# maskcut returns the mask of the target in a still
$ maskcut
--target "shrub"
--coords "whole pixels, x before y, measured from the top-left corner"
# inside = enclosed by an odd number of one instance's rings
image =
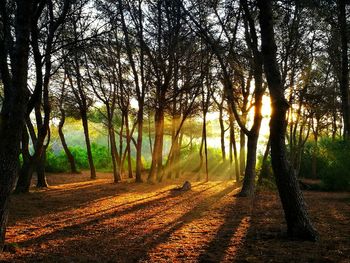
[[[50,148],[46,150],[46,159],[45,168],[47,172],[51,172],[56,173],[61,172],[65,172],[69,170],[69,165],[65,154],[63,150],[61,151],[57,154]]]
[[[111,171],[112,169],[112,161],[110,151],[107,146],[100,145],[93,143],[91,146],[92,153],[93,159],[95,166],[96,169],[106,171]]]
[[[328,138],[324,138],[319,142],[316,154],[317,168],[317,173],[322,183],[321,187],[326,190],[350,190],[350,142],[344,142],[342,139],[332,140]],[[301,167],[300,175],[304,177],[308,177],[311,173],[312,157],[315,145],[309,142],[306,146],[304,152],[302,160]]]

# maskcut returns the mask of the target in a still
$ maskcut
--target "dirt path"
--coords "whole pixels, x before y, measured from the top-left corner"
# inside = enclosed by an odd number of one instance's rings
[[[312,206],[311,213],[320,231],[328,235],[333,232],[335,236],[323,237],[318,244],[287,241],[281,234],[283,218],[276,194],[265,193],[258,197],[253,210],[251,199],[237,199],[234,195],[238,189],[233,183],[228,181],[200,182],[193,183],[191,191],[175,194],[170,191],[175,185],[171,183],[164,183],[155,185],[122,183],[118,185],[111,184],[108,177],[91,182],[86,180],[79,182],[78,177],[73,183],[61,184],[67,180],[58,176],[51,179],[51,184],[59,184],[46,191],[39,191],[26,195],[14,196],[11,204],[12,208],[7,240],[10,244],[9,251],[0,256],[0,260],[11,262],[167,262],[261,262],[270,261],[285,262],[288,256],[299,255],[299,260],[294,262],[307,262],[311,259],[318,263],[320,258],[327,262],[338,262],[347,258],[345,253],[349,253],[349,233],[343,232],[349,230],[349,194],[306,194]],[[327,210],[319,210],[320,206],[328,205]]]

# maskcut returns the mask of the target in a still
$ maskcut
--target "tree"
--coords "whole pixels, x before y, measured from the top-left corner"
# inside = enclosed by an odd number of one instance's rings
[[[260,11],[259,16],[259,20],[261,31],[261,38],[264,69],[267,80],[271,98],[272,112],[270,124],[271,153],[272,165],[280,197],[283,207],[288,230],[288,235],[292,237],[308,240],[317,240],[317,233],[310,220],[305,206],[305,202],[297,180],[293,170],[291,169],[287,160],[287,155],[285,142],[286,122],[286,113],[288,108],[288,104],[284,96],[284,91],[276,57],[276,48],[274,33],[272,2],[271,0],[258,0],[258,6]]]
[[[346,0],[337,0],[338,14],[338,19],[339,27],[341,42],[341,73],[339,81],[342,101],[342,107],[344,130],[344,134],[343,132],[344,139],[349,140],[350,138],[350,107],[349,84],[349,67],[348,62],[349,64],[348,53],[348,37],[346,15]]]
[[[50,140],[50,118],[51,110],[49,94],[49,87],[52,74],[52,58],[55,41],[57,35],[57,31],[64,22],[71,5],[69,0],[65,0],[62,4],[53,1],[41,2],[37,7],[36,14],[33,18],[31,29],[31,45],[33,52],[33,57],[35,68],[35,86],[28,103],[26,121],[34,148],[34,153],[31,157],[29,153],[21,169],[19,178],[16,187],[16,192],[28,192],[34,170],[36,169],[37,173],[37,187],[47,187],[45,172],[45,160],[46,150]],[[36,122],[36,131],[31,128],[31,124],[30,113],[34,110]],[[45,54],[42,54],[42,50],[45,50]]]
[[[1,23],[0,32],[0,65],[1,79],[4,91],[4,95],[3,100],[0,117],[0,250],[3,251],[8,215],[9,196],[13,189],[16,175],[20,150],[20,143],[22,136],[28,98],[27,87],[29,47],[29,40],[32,18],[37,3],[29,0],[17,0],[15,3],[11,1],[1,1],[0,6],[0,19]],[[9,66],[8,61],[10,59],[11,67]],[[14,25],[12,20],[14,16]],[[14,29],[15,34],[12,33]]]
[[[116,60],[120,61],[120,48],[118,42],[115,46],[110,43],[105,44],[102,40],[101,43],[94,43],[94,47],[89,49],[89,53],[86,60],[86,70],[91,88],[98,99],[104,105],[106,113],[105,118],[107,122],[108,135],[110,144],[111,157],[113,168],[114,183],[117,183],[121,181],[121,171],[120,166],[122,165],[121,156],[121,152],[118,156],[116,145],[114,123],[118,91],[123,82],[122,78],[122,73],[117,73],[122,71]]]
[[[84,135],[86,144],[87,154],[90,170],[90,175],[91,179],[96,179],[96,171],[93,159],[89,132],[88,117],[88,110],[92,103],[92,98],[89,94],[84,77],[82,67],[83,67],[84,55],[83,43],[87,43],[84,39],[88,26],[87,25],[89,21],[89,15],[85,14],[83,8],[85,4],[84,1],[79,1],[76,5],[78,12],[71,16],[70,22],[67,26],[67,33],[72,38],[72,42],[67,51],[68,55],[64,65],[67,77],[68,78],[72,93],[73,93],[77,103],[84,131]]]
[[[60,120],[58,126],[58,132],[61,142],[62,146],[67,157],[68,161],[70,165],[71,173],[78,173],[78,170],[76,164],[75,159],[73,155],[68,147],[64,134],[63,129],[65,123],[66,117],[66,112],[65,105],[63,104],[68,104],[69,99],[67,99],[68,93],[66,89],[66,85],[67,79],[66,75],[64,72],[63,80],[61,85],[61,89],[58,95],[57,102],[57,106],[60,113]]]

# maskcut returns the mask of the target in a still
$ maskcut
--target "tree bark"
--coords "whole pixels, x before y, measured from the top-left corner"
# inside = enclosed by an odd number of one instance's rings
[[[222,157],[222,161],[225,162],[226,160],[225,140],[225,130],[223,118],[223,105],[224,99],[223,99],[221,104],[219,108],[219,117],[220,131],[221,147]]]
[[[25,0],[16,0],[15,27],[16,40],[13,47],[5,39],[12,37],[10,32],[1,32],[0,37],[0,69],[2,81],[4,89],[4,98],[0,115],[0,251],[2,251],[4,246],[8,215],[9,211],[8,207],[10,194],[13,189],[17,174],[18,160],[20,152],[20,143],[23,129],[28,97],[27,94],[27,79],[28,67],[29,45],[29,39],[33,1]],[[0,6],[6,14],[9,9],[6,5],[6,1],[1,1]],[[8,66],[8,50],[12,50],[11,65],[11,70]],[[3,20],[9,18],[1,16]]]
[[[343,133],[344,139],[349,140],[350,138],[350,104],[349,87],[349,83],[348,50],[348,35],[347,31],[346,10],[346,5],[345,0],[338,0],[338,20],[340,28],[341,46],[341,66],[340,85],[340,89],[342,101],[342,105],[343,121],[344,129]]]
[[[255,187],[256,167],[257,144],[258,142],[258,135],[254,134],[249,134],[248,136],[247,151],[247,160],[245,168],[245,172],[244,177],[242,189],[238,195],[242,197],[251,196],[254,194]]]
[[[126,113],[125,118],[126,136],[126,148],[127,152],[128,170],[128,176],[129,178],[133,178],[132,164],[131,159],[131,137],[130,133],[129,120],[128,113]]]
[[[240,176],[244,176],[245,171],[246,159],[245,161],[246,155],[246,150],[245,152],[246,144],[246,136],[242,130],[240,132],[240,147],[239,154],[240,166],[239,164],[240,172]]]
[[[269,155],[270,151],[270,147],[271,143],[270,136],[267,142],[263,157],[261,169],[258,180],[258,184],[261,184],[264,178],[267,176],[268,172],[268,166],[267,159]]]
[[[29,135],[26,127],[24,127],[22,137],[21,146],[21,150],[23,161],[22,165],[19,170],[19,176],[16,185],[15,192],[16,194],[29,192],[29,190],[31,182],[34,169],[33,161],[29,151]]]
[[[271,151],[272,165],[280,197],[283,207],[288,230],[288,236],[295,238],[299,238],[305,240],[317,240],[317,233],[310,220],[306,209],[304,199],[295,175],[288,162],[285,143],[286,121],[286,113],[288,108],[288,104],[284,96],[284,91],[276,57],[277,49],[274,36],[272,2],[271,0],[258,0],[258,4],[260,12],[259,17],[261,32],[262,51],[264,64],[264,68],[270,93],[272,107],[272,111],[270,125]]]
[[[78,173],[77,167],[76,166],[75,159],[73,155],[69,149],[67,145],[63,131],[63,127],[65,122],[65,118],[66,118],[64,109],[60,109],[61,115],[60,121],[58,127],[58,132],[61,142],[62,146],[67,157],[67,159],[70,165],[71,173],[75,173],[74,174]]]
[[[314,133],[314,140],[315,144],[312,153],[312,178],[316,179],[317,177],[317,161],[318,145],[318,133],[317,128],[316,126],[316,131]]]
[[[43,152],[40,160],[36,167],[37,181],[37,182],[36,186],[40,188],[47,188],[48,186],[48,185],[45,173],[46,154],[46,148]]]
[[[235,133],[234,118],[233,114],[229,109],[229,113],[230,131],[230,159],[231,165],[234,160],[235,176],[235,178],[237,184],[240,180],[240,174],[238,158],[238,153],[236,144]],[[233,153],[232,155],[232,151],[233,149]],[[230,178],[232,177],[231,175]]]
[[[137,129],[138,134],[137,137],[136,156],[136,168],[135,175],[136,179],[135,179],[137,183],[141,183],[143,181],[141,171],[142,173],[142,164],[141,160],[142,154],[142,145],[143,125],[143,103],[139,101],[139,110],[137,114],[137,122],[138,120],[137,126],[138,131]]]
[[[116,143],[115,138],[115,132],[113,126],[113,125],[110,120],[109,123],[109,138],[111,146],[111,156],[113,168],[114,183],[117,183],[121,181],[121,177],[118,166],[117,161],[117,149],[115,146]],[[114,148],[113,146],[114,144]]]
[[[247,157],[244,177],[243,186],[238,196],[250,196],[254,194],[255,186],[256,171],[256,167],[257,147],[261,124],[262,120],[262,115],[261,111],[262,107],[262,100],[264,92],[262,75],[263,73],[263,64],[261,52],[259,51],[258,44],[258,39],[257,35],[254,21],[249,9],[248,4],[246,0],[241,0],[242,5],[244,12],[245,23],[246,31],[246,40],[247,44],[250,49],[251,53],[251,61],[254,79],[255,83],[254,96],[254,120],[253,125],[249,132],[246,134],[248,139],[247,148]],[[250,86],[250,81],[246,84]],[[249,92],[249,86],[246,88]],[[246,123],[246,116],[244,120]]]
[[[85,140],[87,152],[87,154],[90,170],[90,178],[92,179],[96,179],[96,172],[93,160],[91,148],[91,144],[89,135],[88,122],[87,118],[87,114],[85,110],[81,110],[81,116],[83,127]]]
[[[158,107],[156,110],[155,115],[155,137],[152,156],[152,162],[150,171],[148,179],[149,182],[155,182],[156,179],[160,178],[160,176],[162,172],[162,155],[163,149],[164,117],[164,111],[162,107]]]

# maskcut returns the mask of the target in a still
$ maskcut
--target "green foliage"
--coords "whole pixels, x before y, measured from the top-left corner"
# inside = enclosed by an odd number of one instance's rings
[[[51,149],[53,148],[48,148],[46,152],[46,159],[45,168],[47,172],[54,172],[56,173],[61,172],[65,172],[69,170],[69,165],[65,154],[63,150],[61,151],[57,154]]]
[[[112,169],[112,163],[110,151],[108,148],[108,147],[92,143],[91,147],[92,153],[93,158],[96,169],[102,170],[105,171],[111,171]]]
[[[69,147],[70,150],[75,159],[76,164],[79,169],[88,169],[89,167],[86,151],[87,150],[79,146],[75,146],[73,147]]]
[[[261,182],[259,183],[257,187],[258,187],[259,191],[276,191],[277,189],[276,183],[274,178],[272,177],[266,177],[268,178],[263,178]]]
[[[322,188],[326,190],[350,190],[350,142],[345,142],[340,139],[334,140],[334,141],[328,138],[324,138],[319,143],[317,149],[313,142],[308,142],[305,149],[302,159],[300,175],[303,177],[310,177],[312,164],[312,158],[315,150],[317,165],[317,174],[322,182]]]
[[[269,155],[266,160],[265,168],[263,168],[263,156],[261,153],[257,158],[257,176],[258,178],[262,178],[260,182],[258,184],[258,189],[261,191],[273,191],[277,190],[276,182],[273,173],[271,161],[271,156]]]
[[[264,155],[260,154],[257,157],[257,174],[263,178],[269,178],[274,180],[274,176],[272,168],[271,159],[271,155],[270,155],[267,157],[265,166],[263,169],[263,156]]]
[[[94,143],[92,143],[91,147],[95,168],[100,171],[109,172],[113,170],[110,150],[108,147]],[[63,150],[58,152],[54,152],[52,148],[47,149],[46,171],[51,172],[69,172],[70,168],[67,158]],[[78,169],[89,169],[89,166],[86,149],[80,146],[75,146],[73,147],[69,147],[70,150],[75,159]],[[136,164],[133,158],[131,160],[133,169],[135,169]],[[124,169],[127,169],[127,160],[125,160]]]

